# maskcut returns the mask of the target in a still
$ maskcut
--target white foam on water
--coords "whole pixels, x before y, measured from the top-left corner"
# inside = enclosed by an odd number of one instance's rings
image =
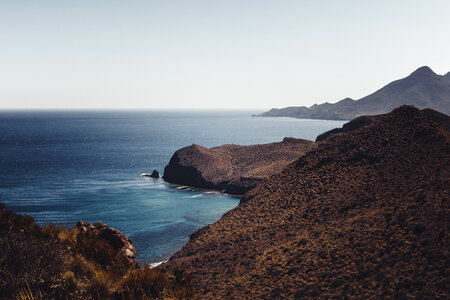
[[[158,262],[149,264],[150,267],[153,268],[154,268],[168,261],[160,261],[162,262]]]

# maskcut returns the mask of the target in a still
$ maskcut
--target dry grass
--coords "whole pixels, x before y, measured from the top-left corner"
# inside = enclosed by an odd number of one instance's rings
[[[104,240],[98,239],[93,236],[86,236],[77,229],[51,225],[39,227],[31,217],[19,215],[13,213],[0,204],[0,269],[0,299],[20,299],[24,300],[39,299],[183,299],[190,298],[192,291],[189,280],[185,273],[178,271],[173,275],[168,275],[144,265],[140,267],[120,258],[116,250]]]

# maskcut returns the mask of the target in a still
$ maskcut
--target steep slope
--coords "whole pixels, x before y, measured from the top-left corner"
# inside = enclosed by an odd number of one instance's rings
[[[273,109],[257,116],[269,117],[284,116],[300,118],[325,119],[345,119],[349,120],[362,115],[369,115],[386,113],[397,107],[407,104],[413,105],[419,108],[431,108],[450,115],[450,72],[443,76],[435,74],[429,67],[424,66],[415,71],[407,77],[390,83],[379,90],[367,96],[355,101],[349,98],[340,101],[334,104],[326,103],[309,107],[292,107],[281,109]]]
[[[239,206],[226,214],[218,221],[194,233],[186,246],[172,257],[163,269],[187,268],[192,271],[191,276],[199,298],[346,298],[358,299],[401,298],[424,298],[449,299],[449,219],[450,137],[447,131],[413,107],[403,106],[373,123],[358,130],[330,138],[279,173],[269,178],[245,195]]]
[[[280,171],[299,157],[316,146],[314,143],[308,140],[289,138],[285,138],[282,142],[247,146],[235,145],[225,145],[209,149],[195,144],[176,151],[169,163],[165,168],[163,178],[168,182],[202,188],[218,190],[233,194],[243,194],[252,188],[263,179]]]

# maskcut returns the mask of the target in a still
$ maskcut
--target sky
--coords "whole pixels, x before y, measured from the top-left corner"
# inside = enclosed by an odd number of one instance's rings
[[[156,1],[80,0],[74,1],[58,0],[52,1],[0,0],[0,109],[268,109],[274,107],[310,105],[327,101],[333,103],[347,97],[358,99],[375,91],[391,81],[405,77],[420,66],[427,65],[440,75],[450,71],[450,0],[377,0],[327,0],[304,1],[270,0],[172,0]]]

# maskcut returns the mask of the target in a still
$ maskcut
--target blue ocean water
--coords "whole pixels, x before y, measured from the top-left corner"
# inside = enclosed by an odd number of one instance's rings
[[[290,136],[314,140],[317,135],[325,131],[343,125],[342,121],[302,120],[287,118],[253,118],[250,111],[0,111],[0,201],[13,211],[32,215],[39,224],[54,224],[73,225],[79,220],[91,222],[100,221],[120,230],[134,241],[140,262],[153,263],[166,260],[187,242],[190,234],[202,227],[219,219],[223,214],[237,205],[240,199],[213,192],[201,191],[168,184],[161,179],[145,179],[139,174],[157,169],[162,172],[173,153],[180,148],[194,143],[210,147],[229,143],[240,144],[254,144],[280,141],[283,137]]]

